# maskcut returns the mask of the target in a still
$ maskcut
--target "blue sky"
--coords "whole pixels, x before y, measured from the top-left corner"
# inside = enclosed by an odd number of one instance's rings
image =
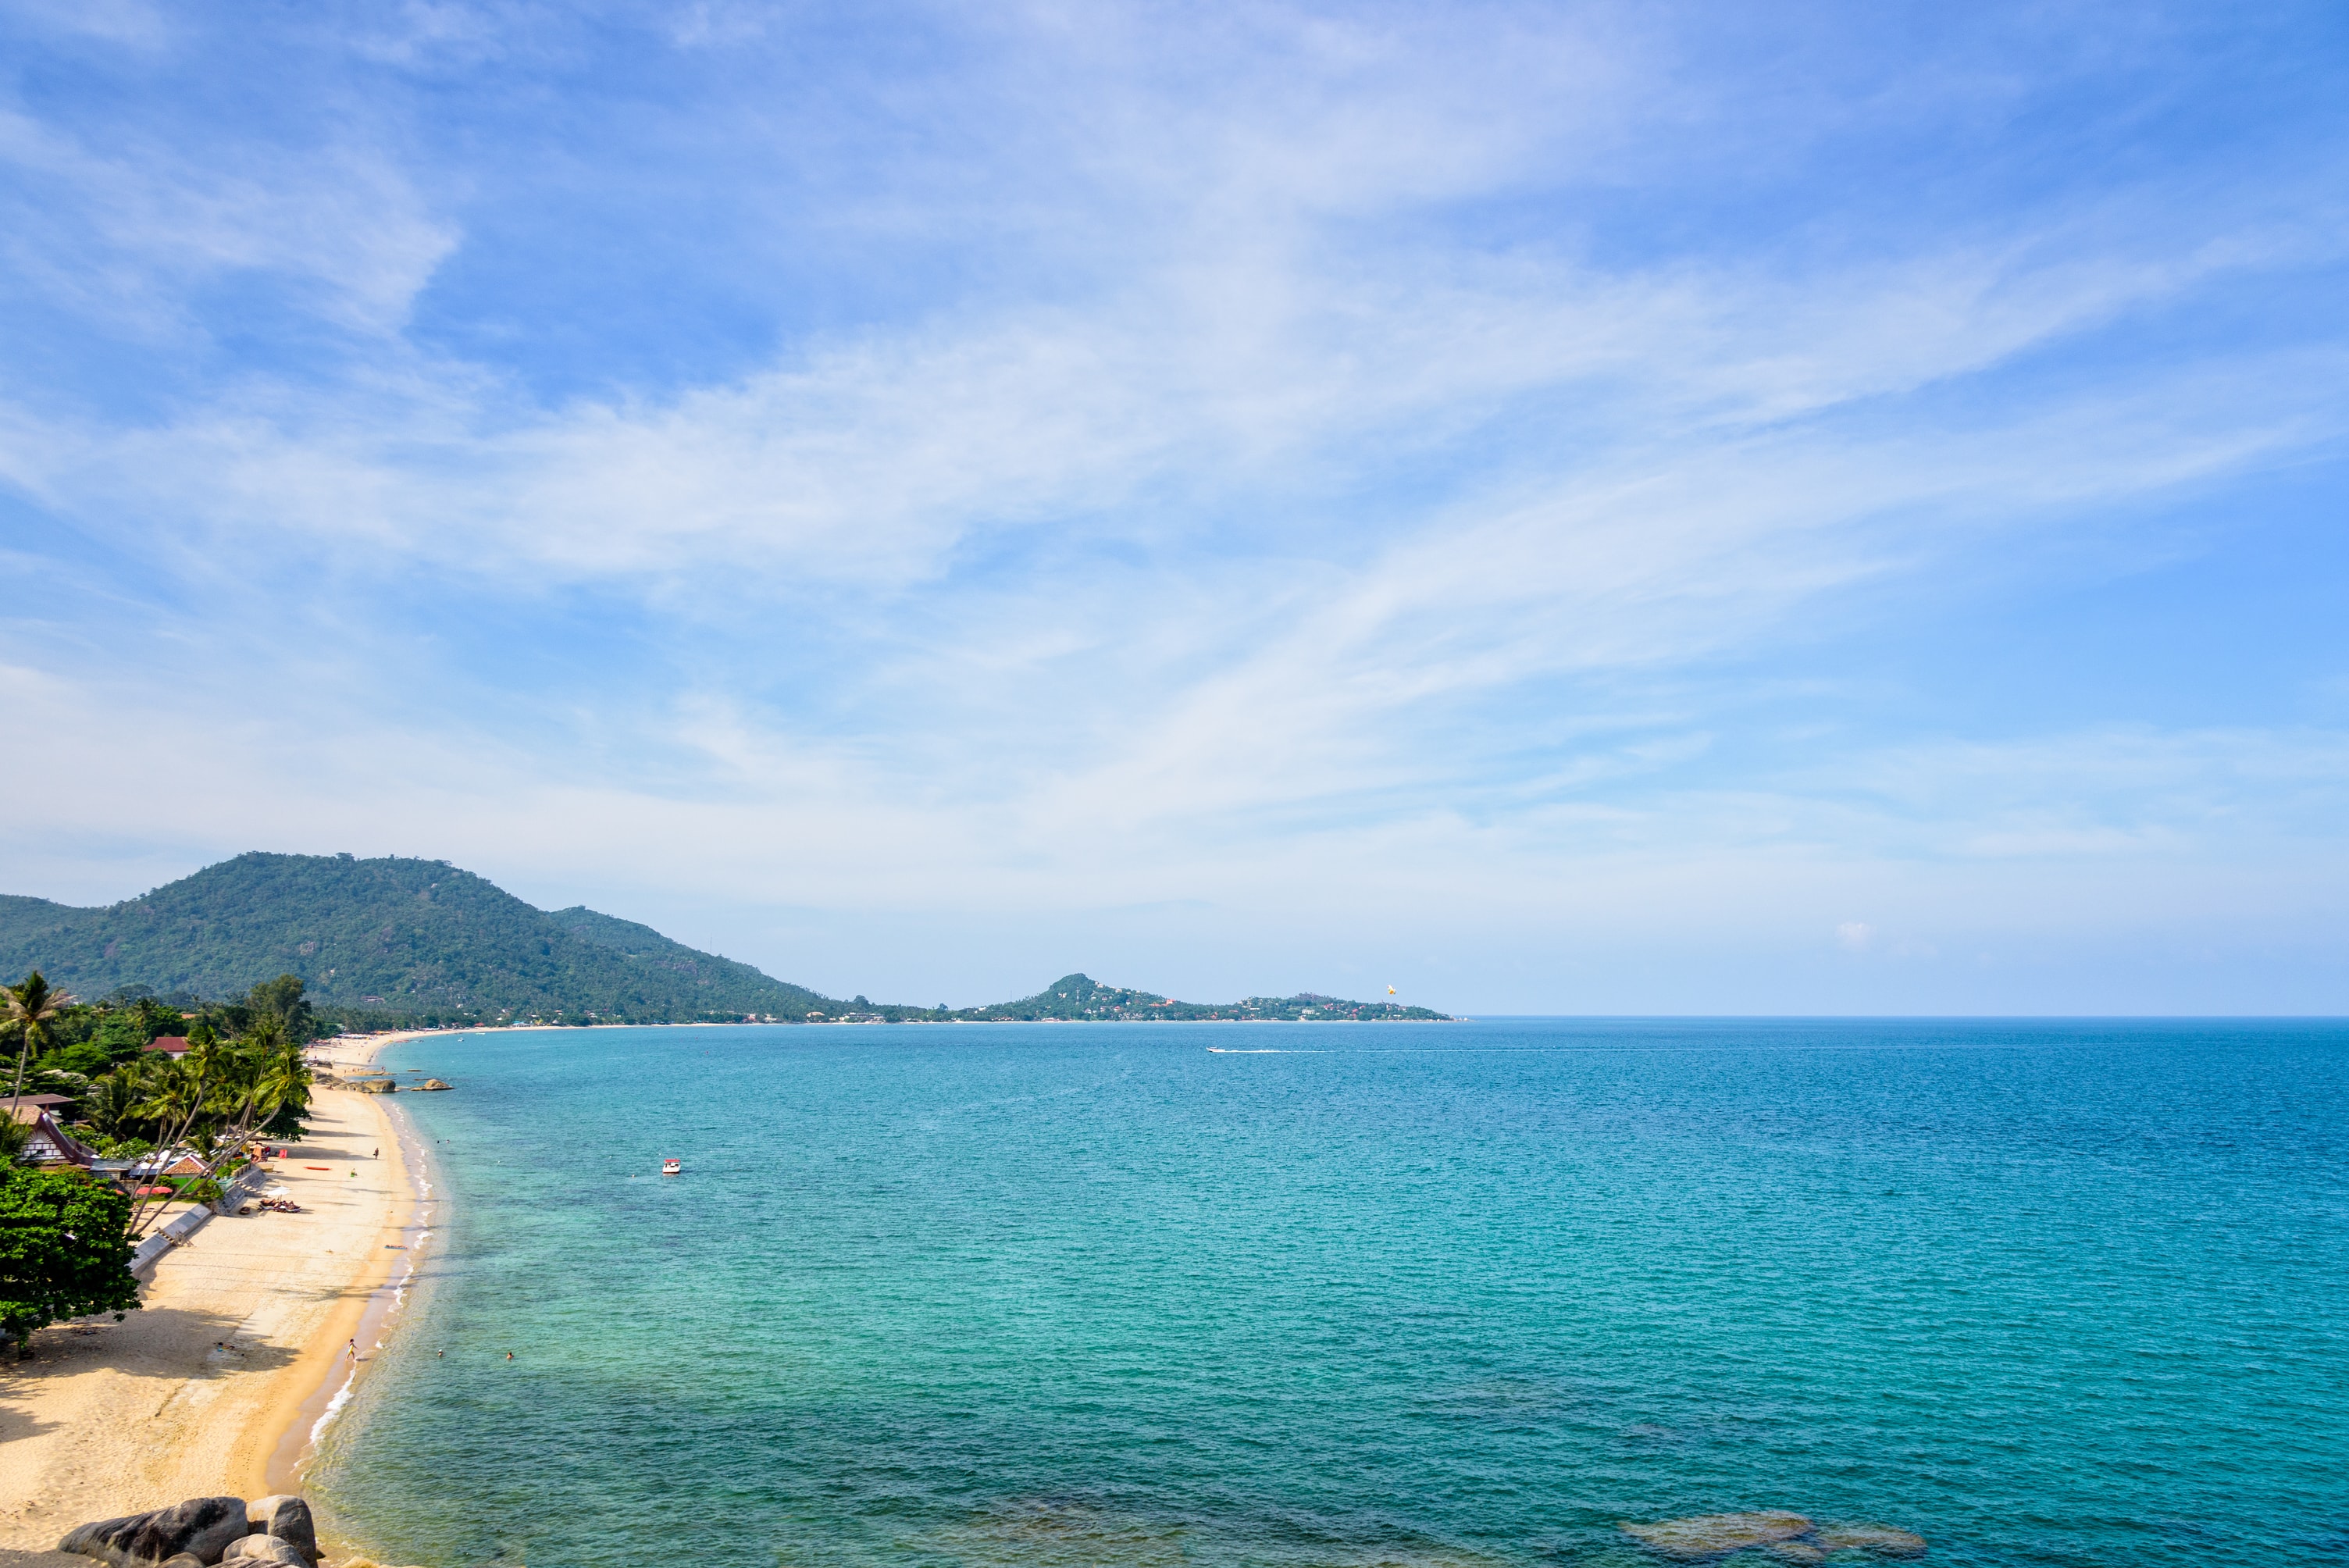
[[[246,848],[445,857],[547,907],[585,902],[830,991],[960,1004],[1024,993],[1070,968],[1189,996],[1383,987],[1458,1010],[1592,1012],[2349,1012],[2349,18],[2333,5],[215,5],[0,2],[0,682],[13,722],[0,846],[6,891],[109,903]]]

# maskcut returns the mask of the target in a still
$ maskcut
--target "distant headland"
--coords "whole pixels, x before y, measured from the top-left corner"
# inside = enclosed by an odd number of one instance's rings
[[[0,973],[16,976],[39,968],[54,985],[88,1001],[154,998],[181,1004],[235,997],[281,975],[295,975],[321,1025],[355,1029],[528,1023],[585,1025],[751,1021],[798,1024],[1058,1021],[1444,1021],[1448,1016],[1427,1008],[1307,994],[1204,1005],[1102,984],[1074,973],[1025,999],[961,1009],[834,998],[670,940],[650,927],[580,907],[544,912],[443,861],[247,853],[115,905],[83,909],[33,897],[0,894]]]

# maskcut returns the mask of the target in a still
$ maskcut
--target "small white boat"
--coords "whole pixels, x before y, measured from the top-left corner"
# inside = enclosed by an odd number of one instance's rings
[[[675,1176],[682,1173],[682,1163],[680,1159],[672,1157],[663,1159],[661,1171],[664,1176]]]

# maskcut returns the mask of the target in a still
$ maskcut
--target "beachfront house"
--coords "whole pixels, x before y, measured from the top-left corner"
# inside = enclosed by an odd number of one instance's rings
[[[3,1101],[13,1119],[31,1129],[20,1158],[34,1164],[67,1164],[88,1168],[96,1157],[95,1152],[67,1133],[57,1120],[49,1106],[38,1102],[62,1102],[62,1096],[28,1096],[19,1099]]]
[[[129,1173],[137,1180],[145,1181],[160,1177],[194,1177],[205,1174],[206,1164],[202,1158],[188,1149],[181,1148],[170,1150],[160,1150],[143,1155],[129,1167]]]

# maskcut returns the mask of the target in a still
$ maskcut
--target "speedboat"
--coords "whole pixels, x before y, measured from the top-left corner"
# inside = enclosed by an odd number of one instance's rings
[[[680,1159],[672,1157],[663,1159],[661,1171],[664,1176],[674,1176],[681,1174],[682,1163]]]

